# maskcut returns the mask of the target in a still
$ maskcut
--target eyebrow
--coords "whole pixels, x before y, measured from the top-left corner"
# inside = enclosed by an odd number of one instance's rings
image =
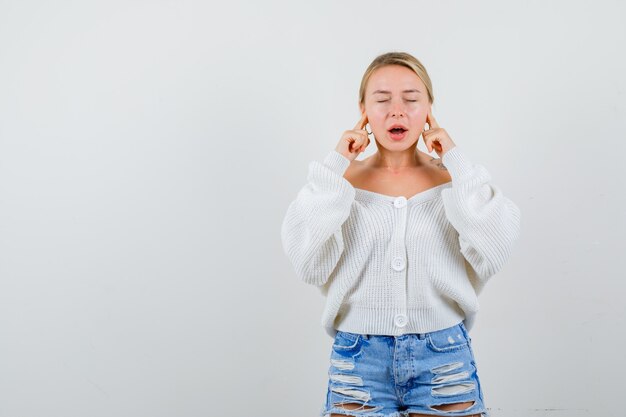
[[[391,92],[386,90],[375,90],[372,94],[372,95],[377,94],[391,94]],[[410,93],[414,92],[421,93],[421,91],[416,89],[407,89],[409,90],[404,90],[403,93]]]

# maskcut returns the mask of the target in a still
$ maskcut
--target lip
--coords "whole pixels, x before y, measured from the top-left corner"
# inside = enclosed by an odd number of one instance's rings
[[[390,138],[395,141],[400,141],[404,139],[408,136],[408,130],[406,130],[401,133],[397,134],[390,132],[388,132]]]
[[[408,129],[408,127],[404,125],[399,123],[396,123],[392,125],[388,128],[388,131],[395,128],[401,128],[405,130],[406,132]]]

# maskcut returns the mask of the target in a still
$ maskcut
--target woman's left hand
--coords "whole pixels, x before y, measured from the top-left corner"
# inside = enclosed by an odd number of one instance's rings
[[[440,158],[449,150],[456,146],[456,145],[445,130],[439,126],[432,114],[432,108],[428,113],[426,122],[428,123],[430,129],[422,131],[422,135],[426,146],[430,153],[434,149]]]

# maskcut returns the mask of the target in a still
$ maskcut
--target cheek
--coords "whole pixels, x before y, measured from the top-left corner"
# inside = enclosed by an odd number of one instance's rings
[[[410,114],[414,116],[414,117],[418,115],[424,115],[428,113],[428,107],[423,103],[417,102],[419,103],[411,103],[411,105],[406,108],[406,111]]]
[[[386,113],[379,111],[375,109],[371,109],[367,111],[368,120],[371,127],[376,129],[380,128],[384,129],[384,128],[386,121]]]
[[[416,109],[414,113],[412,113],[411,118],[413,122],[413,126],[420,129],[423,129],[427,119],[428,109],[424,107],[419,108],[421,109]]]
[[[365,110],[368,114],[368,116],[379,119],[384,118],[386,113],[384,106],[371,106]]]

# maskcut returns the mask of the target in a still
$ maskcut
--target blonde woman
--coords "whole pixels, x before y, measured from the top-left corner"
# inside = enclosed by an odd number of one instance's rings
[[[327,396],[319,416],[368,416],[373,417],[416,416],[489,416],[485,404],[469,334],[479,307],[478,296],[486,282],[502,268],[520,234],[520,210],[492,181],[485,166],[472,163],[464,152],[438,123],[432,113],[433,89],[426,68],[414,57],[404,52],[390,52],[377,57],[365,71],[359,93],[361,118],[354,128],[343,133],[337,146],[320,162],[310,161],[307,182],[288,207],[281,229],[282,244],[300,279],[319,288],[327,299],[321,322],[334,341],[331,352]],[[361,161],[355,159],[370,143],[370,134],[376,143],[377,152]],[[438,159],[416,149],[420,136],[429,152],[436,151]]]

